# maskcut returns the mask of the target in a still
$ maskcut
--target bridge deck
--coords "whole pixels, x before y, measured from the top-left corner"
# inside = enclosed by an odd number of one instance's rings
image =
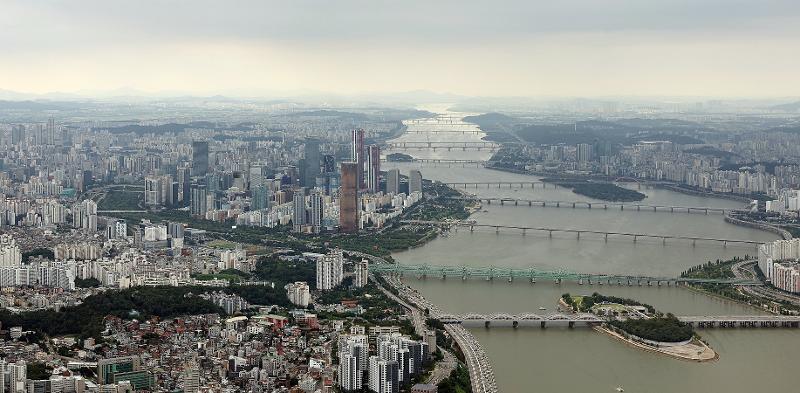
[[[476,228],[489,228],[498,231],[501,229],[510,229],[523,231],[523,233],[530,231],[536,231],[552,233],[576,233],[580,238],[580,234],[595,234],[607,236],[624,236],[634,238],[634,241],[639,238],[666,239],[673,239],[697,241],[709,241],[725,243],[734,243],[759,245],[764,243],[759,241],[740,239],[734,239],[703,237],[667,235],[627,232],[603,231],[585,229],[538,227],[512,226],[504,225],[484,224],[461,222],[413,220],[400,220],[405,224],[430,225],[448,227],[467,227],[473,230]]]

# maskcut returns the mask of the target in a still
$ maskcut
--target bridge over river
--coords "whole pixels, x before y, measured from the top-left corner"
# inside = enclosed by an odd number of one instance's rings
[[[630,203],[608,202],[570,201],[524,199],[497,197],[450,197],[450,199],[459,200],[475,200],[489,205],[493,204],[518,206],[539,207],[600,209],[607,210],[610,208],[618,209],[622,211],[644,211],[677,213],[702,213],[706,214],[713,213],[724,214],[738,209],[730,209],[711,207],[683,206],[673,205],[657,205]]]
[[[610,235],[611,237],[626,237],[632,239],[634,243],[640,239],[654,239],[661,240],[664,245],[670,239],[691,241],[693,246],[699,241],[722,243],[726,247],[729,243],[759,246],[764,242],[751,240],[688,236],[651,234],[643,233],[604,231],[585,229],[542,227],[532,227],[486,224],[479,224],[474,222],[464,221],[436,221],[414,220],[401,220],[401,224],[439,226],[445,228],[452,228],[467,227],[471,232],[477,229],[493,229],[497,234],[502,230],[510,230],[517,231],[524,235],[530,232],[547,232],[550,238],[555,233],[564,233],[575,234],[579,241],[582,234],[597,235],[602,235],[607,242]]]
[[[423,278],[438,278],[445,279],[449,277],[459,278],[463,280],[470,278],[482,278],[487,280],[506,279],[510,282],[516,279],[527,280],[534,284],[537,280],[547,280],[559,283],[566,280],[591,285],[629,285],[648,286],[675,285],[697,283],[706,283],[757,286],[762,284],[758,281],[738,278],[724,279],[681,278],[669,277],[658,277],[635,275],[595,273],[580,273],[563,270],[550,271],[533,268],[523,268],[484,266],[449,266],[420,264],[375,264],[370,266],[371,272],[399,275],[407,274]]]
[[[454,314],[440,314],[436,316],[443,324],[459,324],[465,327],[510,327],[514,328],[527,327],[537,327],[544,328],[549,326],[576,327],[589,327],[597,325],[607,320],[597,315],[589,313],[560,313],[538,314],[534,313],[512,314],[499,313],[488,315],[472,313],[462,315]],[[742,316],[677,316],[678,319],[695,327],[704,328],[800,328],[800,316],[770,315],[746,315]]]

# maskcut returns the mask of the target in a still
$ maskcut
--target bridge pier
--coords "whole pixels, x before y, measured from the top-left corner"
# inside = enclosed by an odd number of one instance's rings
[[[556,205],[557,208],[560,207],[560,202],[557,202]]]
[[[653,209],[654,213],[655,212],[657,211],[657,207],[654,206]]]
[[[580,240],[580,236],[581,232],[579,230],[577,233],[577,240]]]
[[[674,213],[674,207],[671,207],[670,210],[671,213]]]
[[[637,205],[637,211],[640,211],[641,207],[641,205]]]
[[[525,236],[526,234],[526,228],[523,228],[522,231],[522,235]]]
[[[546,323],[545,321],[541,321],[540,324],[541,329],[545,329],[546,327]]]
[[[662,237],[662,245],[666,245],[666,237]]]
[[[531,205],[532,207],[532,201],[528,201],[529,208]]]
[[[604,235],[605,241],[606,243],[608,239],[608,234],[607,233]]]
[[[604,210],[607,210],[608,209],[608,205],[606,204],[604,204]]]
[[[573,210],[576,206],[576,203],[573,202],[572,205]]]
[[[499,234],[499,231],[500,227],[498,226],[495,227],[496,231],[496,234]]]
[[[620,210],[623,211],[624,211],[624,205],[620,205]]]
[[[636,243],[638,238],[638,236],[634,235],[633,240],[634,243]]]
[[[551,229],[549,232],[549,237],[552,238],[552,234],[553,232]]]
[[[705,215],[708,215],[708,210],[706,207],[705,211]]]

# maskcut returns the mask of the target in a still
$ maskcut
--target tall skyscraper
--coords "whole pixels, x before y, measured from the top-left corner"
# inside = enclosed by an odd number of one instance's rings
[[[340,231],[350,233],[358,231],[359,227],[358,196],[358,163],[341,163],[341,177],[339,197],[340,211],[340,217],[339,221]]]
[[[177,168],[177,179],[180,188],[179,193],[179,199],[182,203],[183,207],[184,206],[188,205],[190,198],[191,172],[190,167],[186,166],[181,166]]]
[[[422,192],[422,187],[423,179],[420,170],[411,170],[409,173],[409,194],[415,192]]]
[[[192,144],[192,176],[204,176],[208,173],[209,165],[209,145],[207,141],[194,141]]]
[[[19,145],[23,143],[25,139],[25,127],[22,125],[16,125],[12,127],[11,136],[11,145]]]
[[[205,214],[208,210],[207,201],[207,190],[206,185],[198,184],[192,184],[190,194],[190,204],[191,206],[190,211],[193,216],[205,216]]]
[[[261,184],[250,190],[252,196],[250,208],[252,210],[258,210],[267,209],[270,207],[271,193],[267,184]]]
[[[251,165],[249,171],[249,188],[252,190],[261,185],[266,184],[266,170],[267,168],[263,165]]]
[[[316,179],[320,174],[320,163],[319,140],[311,138],[305,141],[304,151],[305,155],[304,160],[304,177],[302,181],[302,186],[312,188],[316,186]]]
[[[386,190],[387,194],[398,194],[400,189],[400,174],[398,169],[392,169],[387,172],[387,181]]]
[[[305,194],[305,190],[306,189],[302,188],[295,191],[293,195],[293,208],[292,223],[294,232],[300,232],[303,226],[307,225],[307,211]]]
[[[366,185],[364,179],[364,165],[365,161],[364,136],[364,129],[354,129],[352,132],[352,151],[351,158],[353,162],[357,164],[358,171],[357,174],[358,184],[357,186],[359,190],[364,189]]]
[[[322,228],[322,223],[324,215],[324,202],[322,194],[315,192],[310,195],[309,199],[308,218],[308,224],[312,226],[314,233],[319,233]]]
[[[368,149],[368,153],[366,156],[366,171],[365,175],[366,179],[366,188],[368,192],[375,193],[381,190],[379,181],[380,177],[380,147],[377,145],[370,145]]]

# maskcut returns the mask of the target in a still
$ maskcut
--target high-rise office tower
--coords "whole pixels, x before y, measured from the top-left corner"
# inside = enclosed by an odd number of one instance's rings
[[[271,193],[269,187],[265,184],[261,184],[252,189],[251,192],[252,195],[250,209],[253,210],[258,210],[267,209],[270,207]]]
[[[179,193],[179,199],[185,207],[187,205],[190,199],[191,171],[189,166],[182,166],[177,168],[177,179],[180,188]]]
[[[307,211],[305,193],[305,189],[301,188],[301,189],[295,191],[293,197],[293,210],[292,223],[294,232],[301,232],[303,227],[307,224]]]
[[[377,145],[370,145],[368,149],[368,153],[366,156],[366,171],[365,175],[366,179],[366,189],[370,192],[375,193],[381,190],[379,181],[380,177],[380,147]]]
[[[340,211],[340,220],[339,218],[340,231],[349,233],[358,231],[359,227],[358,196],[358,163],[341,163],[341,177],[339,197]]]
[[[208,210],[207,201],[207,189],[206,185],[198,184],[192,184],[190,188],[190,204],[191,206],[190,211],[193,216],[205,216],[205,214]]]
[[[25,139],[25,127],[22,125],[16,125],[12,127],[11,136],[11,145],[19,145],[23,143]]]
[[[312,226],[314,233],[319,233],[322,228],[322,223],[324,215],[324,202],[322,194],[318,192],[313,192],[309,197],[309,202],[308,215],[309,217],[308,224]]]
[[[305,155],[304,160],[304,176],[302,186],[312,188],[316,186],[316,179],[320,173],[320,163],[319,140],[311,138],[305,141],[304,151]]]
[[[386,189],[387,194],[399,194],[400,190],[400,174],[398,169],[392,169],[387,172],[387,176]]]
[[[352,132],[352,151],[351,158],[353,162],[357,164],[358,171],[357,175],[358,183],[358,189],[360,190],[365,188],[364,173],[365,153],[364,144],[364,129],[354,129]]]
[[[207,141],[194,141],[192,144],[192,170],[191,172],[192,176],[204,176],[208,173],[209,165],[209,145]]]
[[[257,187],[266,183],[266,170],[267,168],[263,165],[252,165],[249,170],[249,186],[251,190],[255,189]]]
[[[423,179],[420,170],[411,170],[409,174],[409,194],[415,192],[422,192],[422,185]]]

